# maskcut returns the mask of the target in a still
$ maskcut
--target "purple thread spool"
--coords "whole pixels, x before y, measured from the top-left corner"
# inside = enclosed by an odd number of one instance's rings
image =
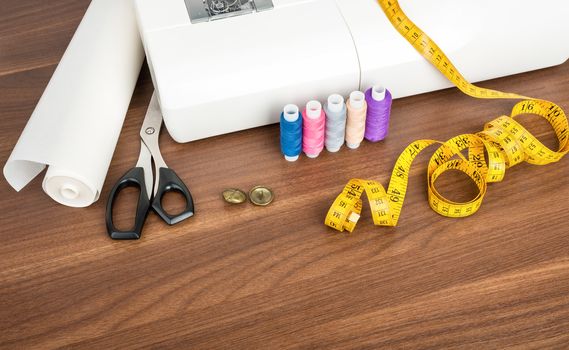
[[[386,89],[380,86],[374,86],[367,90],[365,96],[368,107],[366,120],[365,139],[371,142],[377,142],[383,140],[388,134],[390,114],[391,112],[392,98],[391,93]]]

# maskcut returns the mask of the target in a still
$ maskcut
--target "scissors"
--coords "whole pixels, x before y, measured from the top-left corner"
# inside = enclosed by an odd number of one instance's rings
[[[168,225],[174,225],[194,215],[194,206],[191,194],[187,187],[172,169],[168,168],[163,159],[159,147],[159,135],[163,119],[156,93],[153,93],[140,133],[141,145],[140,152],[137,164],[122,177],[118,181],[111,190],[106,209],[106,224],[108,233],[112,239],[125,240],[140,239],[146,218],[151,207]],[[120,192],[127,187],[138,187],[140,190],[137,207],[134,227],[130,230],[122,231],[115,227],[112,216],[114,203]],[[162,206],[162,197],[169,192],[178,192],[185,198],[186,204],[185,208],[181,213],[174,215],[167,213]],[[154,164],[154,176],[152,169],[152,160]]]

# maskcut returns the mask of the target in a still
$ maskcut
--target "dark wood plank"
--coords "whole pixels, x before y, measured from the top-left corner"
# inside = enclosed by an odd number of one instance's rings
[[[289,164],[282,160],[278,148],[278,127],[274,125],[185,144],[176,144],[164,134],[161,141],[164,158],[190,186],[196,200],[197,216],[179,226],[169,227],[150,214],[142,241],[117,243],[107,238],[104,226],[104,206],[111,184],[135,163],[138,152],[137,135],[152,89],[147,69],[143,70],[109,173],[100,202],[86,209],[72,209],[56,204],[41,191],[41,177],[16,194],[2,178],[0,188],[0,348],[299,348],[564,348],[569,342],[569,242],[566,200],[569,196],[568,161],[542,167],[523,164],[508,171],[504,182],[490,185],[486,202],[474,217],[458,220],[444,218],[431,211],[426,200],[425,173],[429,150],[417,159],[399,227],[392,229],[374,227],[367,211],[353,235],[335,234],[321,223],[330,203],[350,177],[372,178],[386,184],[397,155],[410,142],[419,138],[446,139],[458,134],[478,131],[493,117],[509,113],[513,101],[482,101],[470,99],[454,89],[395,100],[390,138],[379,144],[364,144],[362,148]],[[0,159],[6,160],[88,3],[62,0],[48,2],[3,0],[0,13],[0,110],[4,123],[0,133]],[[484,86],[550,99],[569,110],[569,62],[560,66],[488,82]],[[219,195],[225,187],[247,188],[264,183],[276,190],[277,200],[268,208],[226,206]],[[442,184],[451,197],[472,195],[463,179],[450,177]],[[550,128],[530,117],[525,124],[547,143],[555,146]],[[43,37],[35,37],[40,27]]]
[[[0,76],[34,68],[44,67],[57,64],[82,17],[90,1],[86,0],[65,0],[53,1],[31,0],[24,1],[12,0],[1,0],[0,5],[0,52]]]

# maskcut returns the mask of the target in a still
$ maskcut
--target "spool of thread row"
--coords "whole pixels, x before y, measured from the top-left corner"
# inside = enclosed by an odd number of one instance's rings
[[[344,143],[346,126],[347,111],[344,99],[340,94],[333,94],[328,97],[327,102],[324,108],[326,119],[325,128],[326,126],[325,139],[325,147],[330,152],[338,152]]]
[[[314,158],[318,157],[324,147],[325,131],[326,118],[320,102],[314,100],[307,103],[306,108],[302,113],[303,119],[303,152],[310,158]]]
[[[303,133],[303,119],[298,107],[292,104],[290,104],[285,106],[280,118],[280,134],[281,150],[286,160],[290,162],[297,161],[302,151]]]
[[[374,86],[366,91],[365,97],[368,107],[367,111],[365,135],[365,139],[372,142],[377,142],[383,140],[388,134],[390,114],[391,112],[392,98],[391,93],[386,89],[380,86]]]
[[[366,128],[367,103],[365,99],[365,94],[359,91],[355,91],[351,93],[347,103],[347,116],[346,133],[345,138],[347,147],[351,149],[357,149],[363,140]]]

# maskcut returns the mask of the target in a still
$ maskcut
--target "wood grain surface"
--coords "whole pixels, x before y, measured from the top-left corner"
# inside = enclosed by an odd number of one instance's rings
[[[485,203],[475,216],[461,220],[444,218],[431,211],[426,199],[425,166],[432,149],[417,158],[399,227],[390,229],[375,227],[367,210],[354,234],[336,234],[322,224],[327,208],[350,177],[374,179],[386,184],[397,156],[409,142],[419,138],[447,139],[458,134],[481,130],[485,122],[510,111],[513,101],[479,101],[451,89],[394,101],[389,140],[376,144],[365,143],[359,150],[325,153],[315,161],[304,158],[291,165],[282,159],[278,149],[278,127],[274,125],[185,144],[176,144],[164,133],[161,140],[163,157],[189,186],[195,198],[196,217],[170,228],[151,213],[140,242],[115,242],[106,237],[104,207],[111,185],[136,162],[139,148],[137,135],[152,89],[148,71],[143,69],[100,200],[87,209],[72,209],[57,204],[41,191],[41,175],[18,194],[0,179],[0,349],[89,348],[95,349],[168,348],[196,349],[383,348],[441,348],[474,349],[485,348],[540,349],[569,347],[569,179],[569,159],[542,168],[523,164],[508,171],[504,182],[490,185]],[[0,0],[0,159],[5,163],[87,6],[88,0]],[[550,99],[569,110],[569,62],[560,66],[487,82],[482,86]],[[278,198],[270,207],[228,206],[221,199],[220,192],[229,186],[247,190],[258,183],[273,187]],[[443,181],[444,192],[455,199],[472,196],[470,183],[451,176]],[[549,145],[556,146],[550,129],[529,117],[524,124]]]

